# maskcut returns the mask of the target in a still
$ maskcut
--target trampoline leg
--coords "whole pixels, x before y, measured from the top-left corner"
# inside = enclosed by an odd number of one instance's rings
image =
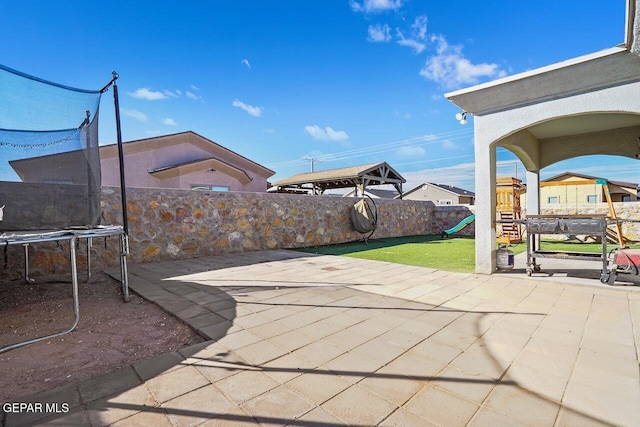
[[[87,240],[87,283],[91,278],[91,269],[92,271],[91,264],[91,255],[92,243],[92,239],[90,236]]]
[[[24,258],[25,264],[24,269],[25,281],[30,284],[34,283],[36,281],[35,280],[29,277],[29,245],[30,244],[27,243],[23,244],[25,257]]]
[[[121,281],[124,301],[129,303],[130,299],[128,281],[128,277],[127,262],[126,258],[129,252],[128,241],[128,237],[126,234],[122,234],[120,241],[120,255],[121,277]]]
[[[0,348],[0,353],[25,346],[29,344],[67,334],[75,329],[79,322],[79,307],[78,284],[76,254],[76,239],[72,238],[70,241],[70,257],[73,293],[74,318],[74,322],[70,328],[64,331],[37,338],[17,343]]]
[[[69,330],[60,334],[64,334],[72,331],[78,325],[79,321],[79,306],[78,283],[77,265],[76,258],[76,248],[77,242],[75,238],[71,238],[70,241],[71,267],[72,281],[73,293],[74,315],[75,319],[73,324]]]

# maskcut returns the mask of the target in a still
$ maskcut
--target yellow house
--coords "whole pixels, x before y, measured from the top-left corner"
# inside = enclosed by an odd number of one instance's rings
[[[603,185],[595,181],[601,178],[572,172],[565,172],[540,182],[540,201],[541,205],[566,204],[572,205],[588,203],[604,203],[606,200]],[[638,184],[629,182],[613,181],[607,180],[612,202],[626,202],[638,200]]]

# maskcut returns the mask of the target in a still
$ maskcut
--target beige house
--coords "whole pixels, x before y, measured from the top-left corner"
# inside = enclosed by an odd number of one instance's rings
[[[540,182],[540,204],[543,206],[550,205],[574,205],[588,203],[606,203],[606,199],[604,186],[600,181],[604,180],[607,184],[612,202],[629,202],[638,200],[638,184],[627,182],[606,180],[607,179],[571,172],[565,172]],[[526,193],[521,196],[521,204],[526,206]]]
[[[432,201],[436,206],[457,205],[473,205],[475,202],[475,193],[449,185],[422,182],[423,183],[409,190],[402,195],[402,199],[411,200]]]
[[[134,187],[226,191],[266,192],[267,188],[267,179],[275,174],[275,172],[192,131],[132,141],[123,144],[126,187]],[[100,146],[100,152],[102,175],[102,186],[120,186],[117,144]]]

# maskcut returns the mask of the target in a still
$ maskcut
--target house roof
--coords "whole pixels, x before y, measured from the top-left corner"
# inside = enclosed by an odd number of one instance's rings
[[[146,171],[151,175],[159,179],[166,179],[175,177],[180,175],[205,169],[218,170],[236,179],[243,184],[251,183],[252,179],[245,171],[219,159],[213,158],[203,159],[160,167]]]
[[[210,158],[200,160],[216,159],[220,162],[225,163],[238,169],[249,170],[257,175],[267,178],[273,176],[275,172],[219,144],[192,131],[184,132],[130,141],[123,143],[123,149],[125,154],[142,152],[159,148],[186,143],[192,144],[210,153]],[[100,146],[100,156],[104,158],[115,157],[119,154],[117,144]],[[171,167],[180,165],[168,165]]]
[[[285,189],[288,188],[301,188],[305,185],[320,189],[323,193],[327,189],[349,188],[361,183],[365,186],[374,185],[393,184],[401,194],[401,186],[406,180],[401,175],[385,162],[377,163],[316,172],[302,173],[274,182],[273,186]]]
[[[428,183],[424,182],[420,184],[404,193],[406,195],[416,191],[420,189],[425,185],[429,185],[434,186],[459,196],[470,197],[475,197],[475,193],[473,192],[456,187],[444,184]]]
[[[638,188],[638,183],[627,182],[610,180],[604,178],[588,175],[567,171],[541,181],[546,182],[557,181],[561,178],[567,176],[573,176],[589,180],[604,179],[609,183],[619,186],[623,187],[634,188]]]

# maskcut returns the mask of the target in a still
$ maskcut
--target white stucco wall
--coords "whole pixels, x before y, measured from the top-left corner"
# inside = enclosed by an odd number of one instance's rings
[[[523,162],[528,171],[527,178],[537,182],[539,170],[557,161],[594,153],[599,151],[603,154],[616,154],[632,156],[632,149],[638,148],[632,144],[625,145],[611,142],[620,139],[599,140],[595,132],[579,133],[579,130],[567,128],[567,136],[563,136],[551,146],[544,147],[530,134],[525,131],[535,125],[559,118],[598,113],[640,114],[640,82],[599,90],[521,107],[474,118],[476,165],[476,208],[477,214],[476,237],[476,272],[489,274],[495,271],[495,253],[496,249],[495,234],[495,148],[499,146],[510,145]],[[608,137],[622,136],[629,138],[624,129],[609,130]],[[537,200],[532,200],[532,205],[526,207],[531,212],[536,211]],[[532,186],[527,193],[531,194]]]

